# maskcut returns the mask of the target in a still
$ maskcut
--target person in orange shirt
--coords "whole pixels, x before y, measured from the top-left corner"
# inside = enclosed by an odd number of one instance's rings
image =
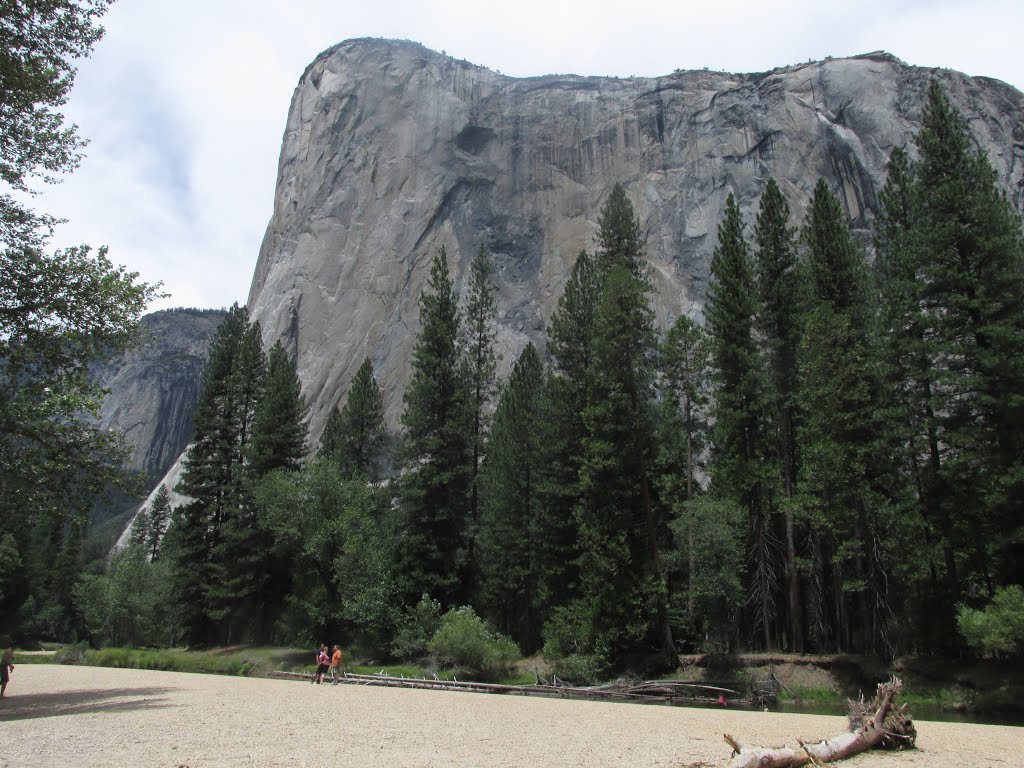
[[[341,671],[343,657],[342,652],[339,646],[335,645],[333,648],[333,653],[331,659],[331,666],[332,684],[336,685]]]

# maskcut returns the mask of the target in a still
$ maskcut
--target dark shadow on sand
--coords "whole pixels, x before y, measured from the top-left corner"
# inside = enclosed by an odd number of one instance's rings
[[[78,690],[20,695],[12,690],[0,701],[0,722],[27,719],[105,712],[121,712],[172,707],[161,695],[176,689],[165,687],[137,687],[93,690]]]

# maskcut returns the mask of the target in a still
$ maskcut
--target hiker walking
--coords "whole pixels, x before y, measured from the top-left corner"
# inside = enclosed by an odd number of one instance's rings
[[[8,647],[4,650],[0,664],[0,698],[3,698],[10,679],[10,672],[14,670],[13,657],[13,647]]]

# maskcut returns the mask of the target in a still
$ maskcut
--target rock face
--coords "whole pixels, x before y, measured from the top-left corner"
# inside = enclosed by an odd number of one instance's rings
[[[97,368],[93,373],[109,393],[104,399],[100,414],[101,428],[121,431],[130,450],[129,469],[155,479],[162,477],[186,447],[192,435],[192,414],[197,401],[202,373],[208,358],[209,341],[226,313],[219,310],[173,310],[148,314],[142,320],[144,338],[139,347]]]
[[[688,70],[656,78],[545,77],[513,79],[407,42],[353,39],[324,52],[303,73],[292,100],[281,154],[274,207],[248,296],[251,315],[262,323],[268,340],[284,338],[296,355],[311,414],[311,440],[315,440],[366,355],[372,359],[392,426],[397,422],[418,323],[418,300],[437,249],[446,246],[456,286],[466,285],[471,259],[482,244],[493,256],[498,294],[499,342],[506,368],[529,340],[543,349],[544,329],[579,250],[592,248],[598,213],[614,182],[623,183],[647,235],[647,254],[659,322],[701,311],[720,215],[729,192],[734,194],[750,225],[767,178],[775,176],[799,224],[815,182],[823,176],[839,195],[865,240],[892,148],[912,142],[929,81],[937,77],[965,116],[1019,209],[1024,201],[1024,95],[999,81],[907,66],[884,52],[794,66],[755,75]]]

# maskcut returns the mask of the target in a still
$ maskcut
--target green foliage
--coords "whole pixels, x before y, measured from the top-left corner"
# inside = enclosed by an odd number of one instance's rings
[[[738,206],[730,194],[718,233],[719,241],[713,255],[706,317],[711,343],[711,358],[715,389],[713,410],[711,492],[715,498],[740,506],[747,515],[749,561],[748,595],[751,608],[750,629],[760,630],[765,648],[773,645],[777,614],[778,550],[771,490],[776,481],[772,468],[766,461],[763,409],[764,391],[764,371],[754,334],[755,315],[758,309],[754,272],[743,231],[744,227]]]
[[[397,627],[392,644],[392,650],[399,659],[412,660],[423,658],[428,651],[429,644],[440,626],[442,614],[441,604],[424,593],[415,607],[404,618]]]
[[[0,575],[0,622],[17,630],[16,616],[26,617],[21,629],[59,635],[71,632],[71,595],[83,525],[95,499],[115,489],[129,489],[119,435],[99,430],[95,419],[103,394],[89,375],[89,366],[133,342],[142,310],[159,292],[159,287],[137,281],[139,276],[109,262],[105,247],[95,252],[85,245],[48,254],[44,251],[57,218],[35,212],[7,191],[0,195],[0,400],[0,517],[24,566],[17,572]],[[5,4],[0,19],[0,176],[6,190],[34,194],[34,182],[52,183],[77,167],[85,143],[60,112],[74,81],[76,60],[88,55],[104,31],[98,24],[110,0],[21,0]]]
[[[176,641],[176,624],[169,612],[171,607],[168,598],[168,570],[164,561],[148,562],[144,547],[133,544],[111,557],[105,573],[97,574],[83,574],[75,585],[74,592],[75,604],[90,638],[98,645],[167,645]]]
[[[14,534],[7,532],[0,539],[0,605],[4,600],[6,596],[3,590],[12,582],[14,577],[20,570],[22,566],[22,562]]]
[[[812,304],[828,303],[837,311],[850,311],[855,308],[858,312],[864,310],[866,279],[866,264],[862,254],[849,229],[849,221],[840,201],[829,189],[825,181],[820,178],[813,192],[801,234],[809,294]]]
[[[171,508],[169,494],[165,485],[161,484],[148,510],[148,528],[145,545],[150,560],[156,560],[159,554],[161,541],[170,522],[171,514]]]
[[[406,599],[410,600],[427,591],[448,605],[464,601],[466,588],[467,528],[471,486],[472,432],[466,378],[461,375],[457,345],[460,322],[457,300],[450,278],[445,250],[440,249],[432,264],[430,282],[420,298],[420,331],[414,347],[411,379],[404,396],[402,457],[405,470],[400,487],[401,533],[398,541],[399,577]]]
[[[990,602],[980,610],[961,605],[957,611],[957,621],[960,632],[970,647],[985,656],[1018,656],[1024,653],[1024,589],[1019,585],[1014,584],[997,589]]]
[[[88,650],[88,644],[83,642],[68,644],[55,653],[52,658],[52,663],[67,665],[86,665],[86,654]]]
[[[598,239],[602,284],[593,316],[590,355],[584,377],[586,403],[582,411],[584,429],[579,475],[579,499],[575,512],[579,530],[581,586],[595,625],[595,648],[600,647],[616,665],[629,654],[656,651],[668,665],[674,664],[675,653],[667,617],[666,588],[661,570],[658,537],[662,530],[662,511],[654,505],[651,470],[656,454],[652,416],[654,396],[654,356],[657,346],[644,271],[639,225],[621,187],[616,186],[602,211]]]
[[[679,551],[668,562],[669,568],[688,571],[687,609],[675,612],[686,618],[682,627],[694,633],[693,637],[705,638],[713,644],[707,651],[729,651],[736,646],[739,613],[744,600],[744,511],[735,503],[703,497],[685,503],[670,525],[676,541],[689,541],[687,552]]]
[[[541,560],[536,542],[540,537],[541,499],[538,486],[542,470],[542,449],[540,443],[540,399],[543,393],[543,369],[535,348],[529,343],[514,365],[496,410],[487,455],[481,472],[482,505],[478,543],[481,582],[478,601],[482,614],[492,620],[501,631],[514,637],[520,646],[532,650],[538,645],[540,633],[539,625]]]
[[[0,255],[0,379],[0,516],[23,562],[24,569],[10,574],[0,588],[6,598],[0,606],[0,620],[8,622],[33,590],[67,619],[70,615],[70,585],[74,579],[81,529],[94,502],[115,488],[130,489],[130,478],[123,472],[124,456],[120,435],[100,429],[96,421],[103,393],[90,376],[88,366],[116,351],[125,349],[135,341],[138,322],[147,303],[158,294],[158,287],[137,282],[137,275],[111,264],[104,248],[94,254],[85,246],[47,255],[37,250],[21,250],[9,245]],[[51,626],[59,634],[68,629],[65,620]]]
[[[550,663],[551,669],[555,677],[562,681],[581,686],[597,684],[606,679],[608,667],[603,658],[596,654],[580,654],[574,653],[554,660]]]
[[[240,602],[251,599],[259,589],[262,573],[252,568],[254,530],[247,495],[246,458],[249,452],[257,405],[263,392],[266,369],[259,324],[250,324],[248,311],[236,303],[228,312],[211,341],[209,361],[203,375],[197,407],[193,416],[194,436],[184,459],[184,470],[176,490],[193,501],[176,511],[172,524],[175,545],[174,598],[184,620],[185,639],[192,643],[209,642],[218,633],[224,641],[243,628],[250,617],[242,614]]]
[[[323,636],[343,636],[354,641],[383,644],[395,625],[398,601],[388,540],[383,531],[376,497],[362,478],[343,479],[332,461],[319,459],[297,473],[277,469],[258,482],[253,493],[260,528],[267,532],[274,571],[282,580],[272,580],[276,590],[268,594],[267,622],[281,641],[309,643]]]
[[[543,651],[545,660],[551,667],[555,675],[575,684],[588,684],[596,682],[608,673],[609,666],[606,656],[596,649],[593,621],[589,611],[581,601],[569,606],[555,609],[544,627],[545,642]]]
[[[464,578],[470,594],[474,592],[480,576],[480,565],[476,549],[479,534],[481,501],[480,484],[480,465],[486,452],[490,429],[491,404],[496,393],[496,355],[494,348],[496,334],[495,321],[496,313],[495,290],[491,276],[492,266],[485,250],[482,245],[471,265],[469,296],[467,302],[461,365],[468,392],[467,406],[471,432],[471,450],[467,528],[467,561]]]
[[[137,669],[244,676],[252,671],[252,664],[235,656],[222,656],[205,653],[190,652],[176,649],[157,650],[122,647],[108,647],[95,650],[89,649],[84,651],[84,663],[90,666],[130,669]]]
[[[372,481],[380,478],[386,440],[382,396],[375,378],[371,361],[366,358],[354,378],[345,403],[341,410],[333,410],[322,435],[318,455],[329,458],[339,466],[343,475],[350,476],[358,472]]]
[[[469,606],[451,610],[441,618],[439,627],[428,644],[429,651],[437,656],[439,663],[445,666],[454,666],[465,670],[477,680],[494,681],[510,676],[514,665],[520,658],[519,650],[513,640],[498,633],[482,621]]]
[[[20,0],[5,4],[0,19],[0,49],[4,52],[0,62],[0,179],[12,190],[30,193],[32,179],[53,183],[61,174],[76,169],[85,143],[76,133],[76,126],[65,126],[64,117],[57,109],[65,104],[76,74],[76,60],[87,56],[104,33],[98,22],[113,0]],[[52,217],[35,214],[6,193],[0,197],[0,242],[15,248],[37,248],[55,222]]]
[[[707,436],[707,411],[710,391],[709,340],[705,329],[686,316],[679,316],[672,325],[661,347],[662,368],[664,372],[664,407],[658,420],[661,431],[659,442],[662,448],[662,478],[667,497],[689,499],[695,496],[697,489],[697,472],[703,469],[704,463],[702,459]]]
[[[257,478],[274,469],[281,468],[293,470],[297,469],[305,455],[305,448],[309,408],[302,394],[294,360],[290,358],[278,340],[271,349],[266,362],[266,381],[255,409],[251,438],[247,447],[247,461],[246,470],[250,478]]]

